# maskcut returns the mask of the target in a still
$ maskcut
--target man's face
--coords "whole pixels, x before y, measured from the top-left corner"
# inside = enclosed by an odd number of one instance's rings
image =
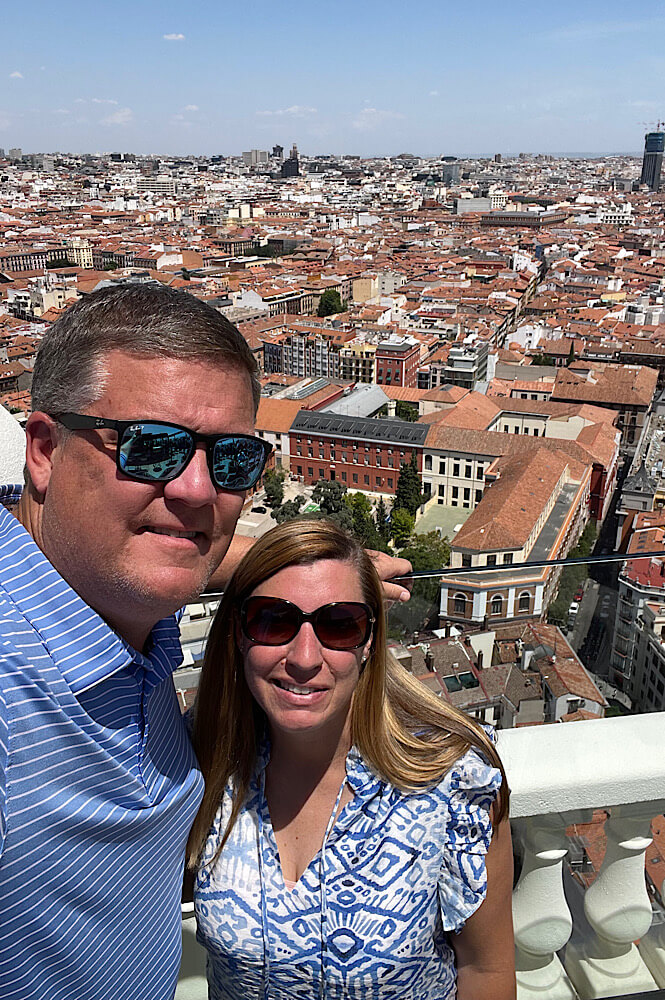
[[[116,431],[106,429],[60,434],[52,459],[41,518],[41,546],[63,578],[121,634],[139,648],[153,624],[199,594],[228,550],[245,494],[220,490],[211,482],[203,443],[198,445],[194,456],[178,478],[169,482],[148,484],[127,479],[115,465]],[[162,358],[145,359],[114,350],[105,361],[109,377],[103,395],[84,412],[116,420],[151,419],[175,422],[202,433],[253,433],[254,415],[249,375],[240,368],[216,366],[208,362]]]

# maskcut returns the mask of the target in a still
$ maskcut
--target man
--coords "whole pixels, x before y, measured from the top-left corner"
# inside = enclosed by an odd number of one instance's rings
[[[26,487],[4,497],[18,502],[16,518],[0,510],[0,943],[0,996],[5,1000],[165,1000],[173,995],[180,954],[179,897],[186,835],[201,798],[201,779],[181,720],[170,675],[182,658],[174,612],[202,591],[228,551],[246,491],[260,477],[269,449],[252,433],[259,394],[255,362],[244,339],[223,317],[191,296],[155,286],[118,286],[86,296],[62,317],[46,335],[33,374],[33,411],[26,426]],[[409,564],[395,559],[380,566],[384,575],[406,572]]]

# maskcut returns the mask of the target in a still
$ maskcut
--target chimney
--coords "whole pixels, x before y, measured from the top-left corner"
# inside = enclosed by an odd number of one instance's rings
[[[387,415],[390,417],[396,417],[396,401],[391,399],[387,402]]]

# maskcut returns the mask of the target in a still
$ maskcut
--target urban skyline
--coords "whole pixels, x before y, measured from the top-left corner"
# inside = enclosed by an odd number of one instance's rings
[[[259,0],[242,8],[214,9],[198,2],[186,9],[172,2],[135,6],[119,0],[110,18],[71,0],[52,12],[30,1],[3,14],[6,38],[12,40],[0,90],[0,144],[30,151],[98,152],[116,150],[167,155],[238,155],[245,149],[297,142],[303,154],[396,155],[407,150],[423,157],[446,153],[460,156],[531,153],[592,155],[640,153],[643,136],[665,112],[659,98],[665,62],[661,54],[665,20],[655,2],[641,3],[639,17],[632,19],[618,3],[588,2],[582,11],[568,0],[534,18],[523,3],[511,0],[498,10],[485,1],[464,12],[417,0],[406,12],[394,3],[318,3],[315,17],[301,0],[282,7]]]

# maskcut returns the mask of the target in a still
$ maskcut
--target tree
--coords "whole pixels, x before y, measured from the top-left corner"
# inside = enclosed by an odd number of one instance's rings
[[[414,528],[414,518],[408,511],[403,508],[393,509],[391,523],[391,533],[397,549],[407,545]]]
[[[397,400],[395,414],[398,418],[410,422],[416,422],[419,416],[418,407],[402,400]]]
[[[343,306],[339,292],[333,289],[329,288],[322,293],[316,314],[320,317],[325,317],[329,315],[335,314],[343,311]]]
[[[317,482],[312,493],[312,498],[314,502],[318,504],[321,509],[325,514],[330,515],[337,513],[345,509],[345,496],[348,488],[339,481],[331,481],[322,479]]]
[[[190,273],[189,271],[186,267],[182,267],[181,269],[181,273],[182,279],[186,281],[190,281],[191,279]]]
[[[435,532],[430,532],[423,534],[414,534],[410,539],[406,547],[399,552],[400,556],[407,559],[411,562],[414,571],[438,569],[448,565],[450,557],[450,548],[447,539],[443,539]],[[437,600],[440,589],[440,582],[435,578],[414,581],[413,594],[422,596],[431,603]]]
[[[421,479],[417,469],[415,453],[413,454],[410,463],[401,463],[393,509],[393,517],[397,509],[405,510],[414,517],[423,500]]]
[[[389,518],[387,508],[383,497],[380,497],[375,513],[375,523],[377,531],[381,538],[386,542],[390,539],[390,529]]]
[[[266,496],[266,502],[272,508],[277,508],[282,504],[284,497],[284,488],[283,486],[284,474],[272,469],[268,469],[265,474],[263,483]]]
[[[301,508],[306,498],[302,495],[298,495],[294,499],[283,504],[279,507],[272,511],[272,516],[279,525],[285,521],[290,520],[299,516]]]
[[[567,360],[566,365],[569,366],[574,363],[575,359],[574,341],[571,341],[571,344]]]
[[[346,504],[351,514],[352,522],[352,531],[355,537],[367,548],[387,550],[386,542],[378,533],[372,514],[372,506],[366,495],[360,492],[350,493],[346,498]]]

